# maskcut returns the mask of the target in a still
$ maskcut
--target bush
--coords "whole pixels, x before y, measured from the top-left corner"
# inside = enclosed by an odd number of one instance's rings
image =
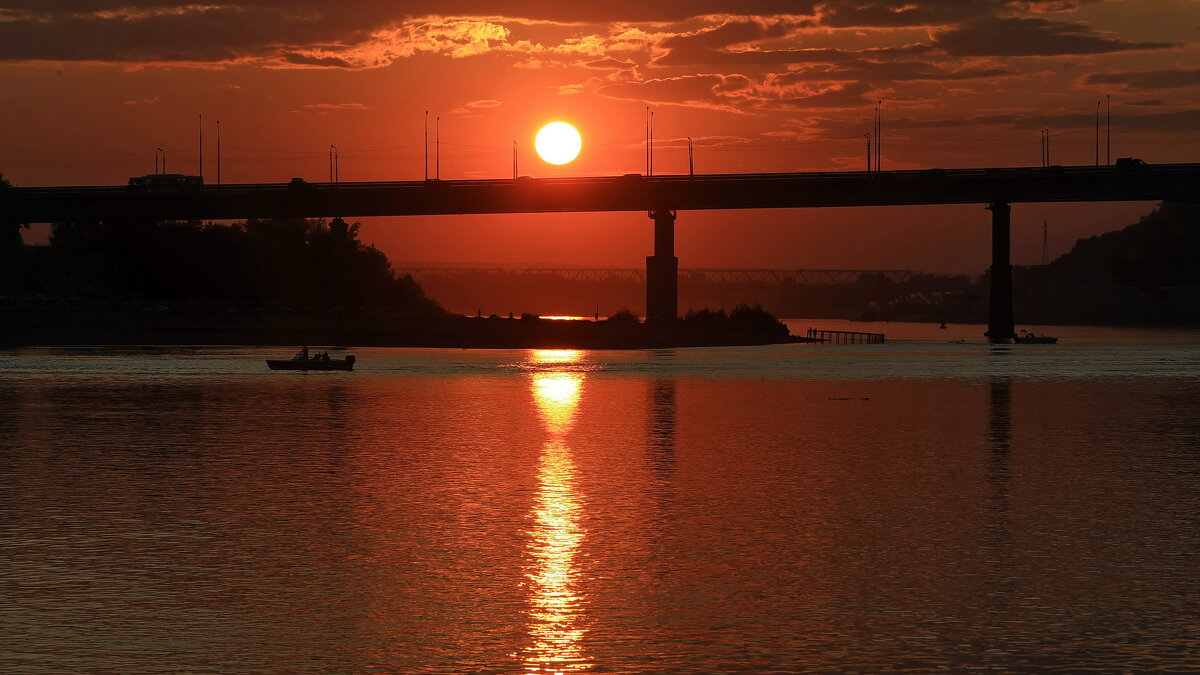
[[[786,326],[758,304],[751,306],[743,303],[735,306],[728,314],[722,309],[716,311],[705,308],[697,311],[689,309],[683,320],[686,326],[701,330],[710,330],[745,333],[787,335],[788,331]]]
[[[640,321],[638,316],[627,308],[623,308],[608,317],[607,321],[617,324],[631,325],[640,323]]]

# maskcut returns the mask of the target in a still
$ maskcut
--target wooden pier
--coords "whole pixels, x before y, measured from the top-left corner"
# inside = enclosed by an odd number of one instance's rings
[[[829,330],[808,328],[807,334],[808,338],[822,342],[834,344],[883,344],[887,342],[886,335],[881,333]]]

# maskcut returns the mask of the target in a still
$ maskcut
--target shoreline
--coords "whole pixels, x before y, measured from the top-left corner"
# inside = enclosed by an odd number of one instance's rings
[[[34,312],[0,314],[0,347],[109,346],[139,344],[273,346],[298,344],[333,344],[363,347],[403,347],[472,349],[641,349],[811,343],[818,341],[790,334],[782,324],[769,331],[731,327],[723,329],[701,328],[679,321],[663,324],[578,320],[549,320],[529,316],[518,318],[452,316],[439,318],[361,316],[162,314],[114,312]]]

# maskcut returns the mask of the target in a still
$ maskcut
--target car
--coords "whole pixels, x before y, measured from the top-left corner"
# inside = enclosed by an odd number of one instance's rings
[[[152,193],[163,193],[194,192],[203,187],[203,178],[199,176],[192,176],[181,174],[148,174],[143,176],[131,177],[127,187],[128,191]]]
[[[1116,162],[1116,168],[1126,170],[1139,170],[1148,168],[1148,164],[1143,159],[1128,157],[1123,158],[1118,158]]]

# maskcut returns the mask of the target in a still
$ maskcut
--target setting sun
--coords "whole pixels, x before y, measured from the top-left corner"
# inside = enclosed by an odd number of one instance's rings
[[[548,163],[558,165],[569,163],[577,157],[581,148],[581,137],[578,131],[572,126],[564,122],[553,122],[544,126],[538,133],[535,139],[535,148],[539,156]]]

